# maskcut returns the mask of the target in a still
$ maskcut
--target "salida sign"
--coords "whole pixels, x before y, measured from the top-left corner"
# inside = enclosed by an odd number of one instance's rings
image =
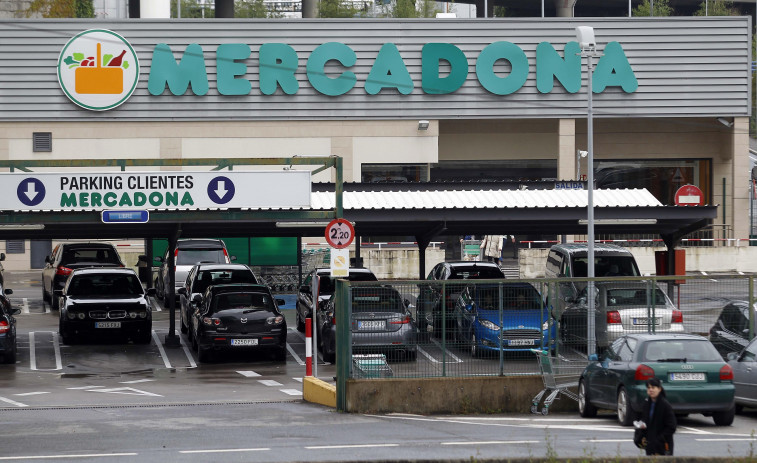
[[[304,71],[311,88],[324,95],[341,96],[357,87],[357,75],[350,70],[358,64],[358,55],[349,45],[338,42],[328,42],[318,46],[306,57],[286,43],[265,43],[258,46],[253,57],[253,47],[244,43],[228,43],[217,46],[213,52],[208,52],[195,42],[182,50],[173,50],[165,43],[156,44],[152,52],[147,91],[154,96],[162,95],[167,88],[172,95],[184,95],[190,87],[193,95],[207,95],[211,85],[206,60],[214,59],[216,68],[215,85],[220,95],[238,96],[253,93],[252,81],[244,76],[250,72],[247,61],[257,57],[258,91],[264,95],[272,95],[279,91],[286,95],[296,95],[300,89],[301,60],[306,61]],[[385,42],[377,51],[362,89],[366,94],[376,95],[383,91],[390,91],[405,95],[411,94],[419,85],[421,92],[431,95],[449,94],[458,91],[468,79],[470,66],[474,65],[476,81],[487,91],[496,95],[507,95],[517,92],[525,85],[532,66],[524,50],[513,42],[500,41],[484,46],[475,58],[471,59],[453,43],[425,43],[421,50],[421,82],[414,82],[397,44]],[[88,109],[111,109],[124,101],[132,92],[108,104],[89,104],[73,97],[65,78],[79,82],[79,72],[85,86],[95,82],[94,75],[102,75],[115,81],[107,87],[114,91],[119,56],[114,55],[117,47],[101,52],[102,34],[113,34],[126,45],[126,40],[112,32],[99,30],[82,32],[65,46],[58,63],[59,77],[63,89],[74,102]],[[572,41],[565,44],[561,53],[549,42],[538,43],[535,55],[536,88],[539,93],[551,93],[555,80],[570,94],[581,90],[581,63],[579,43]],[[620,43],[610,41],[605,47],[593,73],[593,93],[602,93],[608,87],[618,87],[628,94],[638,89],[638,82]],[[138,69],[133,69],[127,83],[126,88],[138,80]],[[72,42],[81,37],[91,37],[89,42],[72,46]],[[140,66],[131,51],[133,67]],[[71,68],[84,69],[72,72]]]

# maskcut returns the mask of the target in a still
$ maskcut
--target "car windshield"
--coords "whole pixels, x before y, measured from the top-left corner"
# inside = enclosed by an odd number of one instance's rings
[[[222,263],[226,262],[223,249],[199,249],[193,248],[191,249],[180,249],[177,254],[176,259],[176,265],[193,265],[199,263]]]
[[[667,339],[665,340],[655,340],[644,343],[640,353],[641,356],[640,361],[656,362],[722,362],[722,358],[713,345],[708,340],[684,339],[671,340]]]
[[[491,266],[472,266],[468,267],[452,267],[449,279],[458,280],[481,279],[494,279],[503,278],[503,273],[499,268]]]
[[[272,299],[269,294],[250,292],[235,292],[233,293],[222,293],[215,296],[213,300],[211,313],[216,313],[220,311],[240,309],[254,311],[263,311],[274,312],[275,307]]]
[[[405,309],[403,302],[399,295],[396,291],[386,288],[377,287],[373,288],[354,289],[352,295],[352,309],[353,313],[368,312],[394,312],[403,313]]]
[[[319,274],[319,296],[325,296],[333,294],[335,290],[335,279],[327,274]],[[350,272],[347,279],[350,281],[377,281],[376,277],[373,273],[367,272]]]
[[[61,265],[89,262],[106,263],[120,264],[120,260],[114,250],[109,248],[92,248],[90,249],[84,248],[78,249],[69,249],[65,250],[61,258]]]
[[[595,256],[595,277],[624,276],[641,276],[633,256]],[[573,258],[573,277],[587,277],[588,265],[588,258],[585,256],[577,256]]]
[[[647,289],[642,289],[624,288],[622,289],[609,289],[607,292],[607,305],[611,307],[622,306],[648,306]],[[665,294],[657,287],[654,292],[649,291],[649,305],[651,305],[653,296],[656,306],[666,306],[666,301]]]
[[[506,286],[502,288],[501,296],[499,288],[494,286],[484,288],[480,287],[476,290],[477,295],[476,302],[479,308],[487,310],[497,310],[500,306],[500,296],[502,301],[502,307],[506,310],[533,309],[539,309],[541,306],[541,299],[538,292],[532,286],[512,287]]]
[[[196,280],[192,288],[192,293],[204,293],[207,288],[211,285],[237,283],[257,284],[258,283],[254,275],[251,271],[244,269],[236,270],[203,270],[199,272]]]
[[[70,296],[83,297],[100,297],[104,296],[115,297],[125,297],[143,295],[143,290],[141,284],[136,275],[124,274],[87,274],[75,276],[69,285],[67,294]]]

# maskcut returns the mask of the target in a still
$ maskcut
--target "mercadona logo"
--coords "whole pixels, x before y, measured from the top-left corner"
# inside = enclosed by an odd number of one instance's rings
[[[70,39],[62,50],[58,62],[58,79],[62,89],[71,101],[84,108],[91,110],[102,111],[114,108],[125,102],[131,95],[136,87],[139,77],[139,66],[137,56],[131,45],[120,35],[109,30],[98,29],[85,31]]]

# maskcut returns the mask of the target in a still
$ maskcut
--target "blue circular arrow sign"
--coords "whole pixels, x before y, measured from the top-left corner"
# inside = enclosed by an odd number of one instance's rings
[[[36,178],[30,178],[23,179],[19,184],[17,190],[17,195],[22,204],[29,206],[35,206],[41,203],[45,196],[45,188],[43,182]]]
[[[208,196],[210,200],[217,204],[226,204],[233,199],[235,192],[235,187],[232,181],[227,177],[223,176],[219,176],[214,178],[209,182],[207,190]]]

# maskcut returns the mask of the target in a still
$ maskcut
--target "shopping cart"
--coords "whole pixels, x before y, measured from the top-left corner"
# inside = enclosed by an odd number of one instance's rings
[[[536,354],[545,387],[533,398],[530,411],[535,414],[539,412],[539,404],[546,394],[541,411],[543,415],[548,415],[550,406],[560,395],[564,395],[574,400],[578,401],[578,395],[570,389],[578,386],[579,380],[581,375],[588,363],[587,359],[570,359],[560,356],[553,356],[549,351],[536,349],[530,349]]]

